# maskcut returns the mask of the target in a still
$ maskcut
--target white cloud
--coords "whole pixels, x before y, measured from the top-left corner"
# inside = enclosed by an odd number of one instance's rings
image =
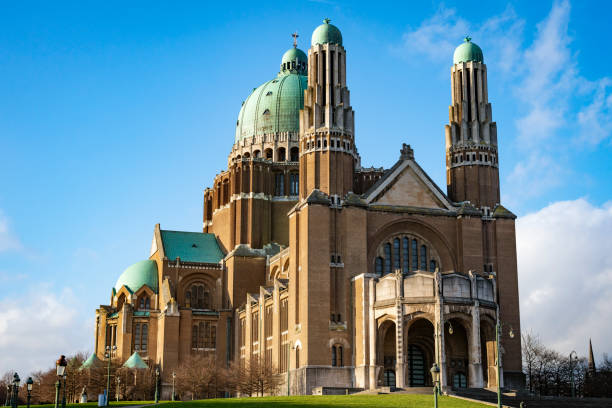
[[[30,289],[24,296],[6,298],[0,301],[0,356],[0,374],[10,370],[15,370],[24,378],[32,372],[38,370],[44,370],[53,366],[55,359],[61,354],[69,355],[81,351],[92,350],[93,334],[92,322],[80,315],[79,311],[84,309],[71,289],[66,288],[55,293],[44,287]]]
[[[0,252],[4,252],[18,250],[22,249],[22,245],[16,236],[10,231],[9,224],[9,220],[0,209]]]
[[[522,330],[540,334],[545,344],[566,353],[574,349],[581,355],[585,355],[590,337],[598,354],[612,351],[612,328],[606,317],[612,309],[612,237],[612,202],[600,207],[592,205],[585,199],[553,203],[537,212],[521,217],[517,220],[517,242]]]

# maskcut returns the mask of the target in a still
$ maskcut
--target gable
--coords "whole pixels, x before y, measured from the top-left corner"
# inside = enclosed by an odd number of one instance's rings
[[[426,208],[446,209],[450,209],[451,205],[449,201],[439,189],[415,162],[411,160],[404,160],[394,166],[389,173],[370,193],[366,200],[369,204],[399,206],[406,206]]]

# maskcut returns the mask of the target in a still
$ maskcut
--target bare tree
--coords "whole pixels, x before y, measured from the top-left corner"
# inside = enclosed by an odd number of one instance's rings
[[[214,355],[192,355],[185,360],[176,370],[176,389],[178,393],[185,396],[190,395],[191,399],[203,398],[209,396],[217,378],[216,371],[217,370]]]

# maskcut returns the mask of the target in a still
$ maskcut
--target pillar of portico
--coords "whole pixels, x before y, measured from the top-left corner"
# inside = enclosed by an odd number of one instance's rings
[[[483,375],[481,359],[481,349],[480,326],[480,322],[479,303],[476,299],[471,309],[472,317],[472,332],[470,337],[468,373],[469,373],[469,386],[472,388],[483,388],[484,384],[483,379]]]
[[[397,388],[404,388],[405,384],[404,373],[405,373],[404,352],[403,329],[403,309],[402,305],[403,291],[403,276],[399,268],[396,272],[396,323],[396,366],[395,379]]]
[[[435,318],[434,337],[436,358],[440,371],[440,387],[443,392],[445,392],[447,388],[447,374],[445,350],[444,329],[445,320],[444,315],[444,307],[442,289],[442,277],[439,271],[436,271],[435,278],[435,284],[436,288],[435,293]]]

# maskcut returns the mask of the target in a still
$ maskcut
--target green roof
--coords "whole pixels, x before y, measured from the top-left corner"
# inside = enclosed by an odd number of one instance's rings
[[[306,75],[307,71],[308,59],[306,53],[298,48],[292,47],[283,54],[281,62],[281,73],[286,73],[295,72],[302,75]]]
[[[189,262],[210,263],[218,263],[223,259],[224,255],[221,250],[214,234],[193,232],[173,231],[162,230],[161,235],[165,256],[171,260],[175,260],[178,256],[183,261]]]
[[[134,369],[144,369],[148,368],[148,366],[143,360],[138,353],[139,352],[134,352],[129,358],[122,366],[127,368]]]
[[[299,111],[303,109],[304,91],[307,87],[307,77],[295,70],[282,72],[275,78],[255,88],[243,104],[236,124],[235,143],[244,138],[282,132],[299,133]]]
[[[95,353],[92,353],[88,359],[84,361],[79,369],[79,371],[86,369],[100,368],[103,364],[101,360],[97,357]]]
[[[483,55],[481,48],[475,43],[471,42],[471,38],[467,36],[462,44],[457,47],[454,53],[453,60],[454,64],[471,61],[483,63],[484,62]]]
[[[147,285],[156,293],[158,292],[158,278],[157,263],[152,260],[143,260],[132,265],[126,269],[120,276],[115,285],[115,288],[118,292],[124,284],[129,289],[131,293],[138,291],[142,286]]]
[[[319,44],[333,43],[342,46],[342,36],[340,31],[335,25],[329,24],[330,20],[327,18],[325,18],[322,25],[318,26],[314,31],[312,35],[311,44],[313,46]]]

